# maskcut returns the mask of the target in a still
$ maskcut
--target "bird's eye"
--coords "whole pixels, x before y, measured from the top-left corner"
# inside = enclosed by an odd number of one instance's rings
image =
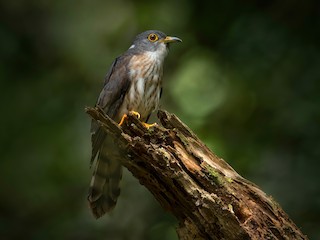
[[[153,33],[151,34],[149,34],[148,39],[149,41],[154,42],[158,40],[158,35]]]

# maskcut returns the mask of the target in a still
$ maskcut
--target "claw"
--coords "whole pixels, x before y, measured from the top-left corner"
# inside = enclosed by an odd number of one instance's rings
[[[141,123],[148,129],[152,127],[157,126],[157,123],[150,124],[143,122]]]
[[[130,111],[129,113],[135,116],[139,119],[141,118],[139,117],[141,117],[139,112],[134,111]]]
[[[135,111],[130,111],[129,114],[131,114],[138,118],[139,120],[141,116],[139,115],[141,114]],[[122,125],[124,121],[128,116],[127,114],[124,114],[121,119],[119,123],[119,127],[120,126]]]
[[[143,122],[142,123],[144,126],[145,127],[148,129],[157,125],[157,123],[150,124]],[[130,111],[129,114],[133,115],[139,119],[140,119],[141,116],[140,113],[139,113],[135,111]],[[122,125],[124,121],[128,116],[127,114],[124,114],[121,119],[119,123],[119,127],[120,126]]]

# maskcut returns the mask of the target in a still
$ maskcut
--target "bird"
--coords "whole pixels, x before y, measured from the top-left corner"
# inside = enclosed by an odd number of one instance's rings
[[[114,60],[105,78],[103,87],[95,106],[100,108],[113,120],[121,125],[127,114],[131,112],[135,115],[148,127],[153,126],[146,124],[152,112],[158,108],[162,90],[163,64],[169,50],[169,44],[177,42],[182,42],[181,38],[169,36],[158,30],[148,30],[137,35],[128,50]],[[94,119],[91,123],[91,136],[92,152],[90,166],[93,167],[93,174],[91,180],[87,199],[94,218],[99,218],[114,209],[120,194],[120,181],[122,177],[122,167],[121,162],[117,157],[117,151],[113,142]]]

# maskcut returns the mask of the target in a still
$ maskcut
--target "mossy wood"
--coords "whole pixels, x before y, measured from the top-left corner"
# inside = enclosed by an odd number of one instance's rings
[[[177,230],[179,238],[184,240],[199,239],[233,239],[237,240],[246,239],[307,239],[288,216],[274,200],[255,185],[242,177],[229,165],[222,159],[218,157],[183,123],[173,114],[163,111],[157,113],[162,126],[158,125],[148,129],[134,116],[129,115],[121,127],[107,116],[98,108],[86,108],[86,112],[101,125],[108,135],[113,137],[119,148],[118,155],[113,157],[118,158],[122,163],[154,196],[164,209],[172,213],[180,221]]]

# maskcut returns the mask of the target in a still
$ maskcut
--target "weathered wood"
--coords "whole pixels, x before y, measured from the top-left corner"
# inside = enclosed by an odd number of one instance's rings
[[[152,193],[164,209],[172,213],[179,221],[177,232],[180,239],[188,240],[195,239],[233,239],[237,240],[246,239],[307,239],[278,204],[255,185],[242,177],[229,165],[222,159],[218,157],[184,124],[174,115],[164,111],[158,111],[158,118],[163,126],[158,125],[148,129],[137,119],[133,116],[128,116],[121,127],[104,114],[102,110],[95,108],[86,108],[87,113],[101,125],[107,133],[113,137],[119,148],[119,155],[114,157],[119,158],[124,166]]]

